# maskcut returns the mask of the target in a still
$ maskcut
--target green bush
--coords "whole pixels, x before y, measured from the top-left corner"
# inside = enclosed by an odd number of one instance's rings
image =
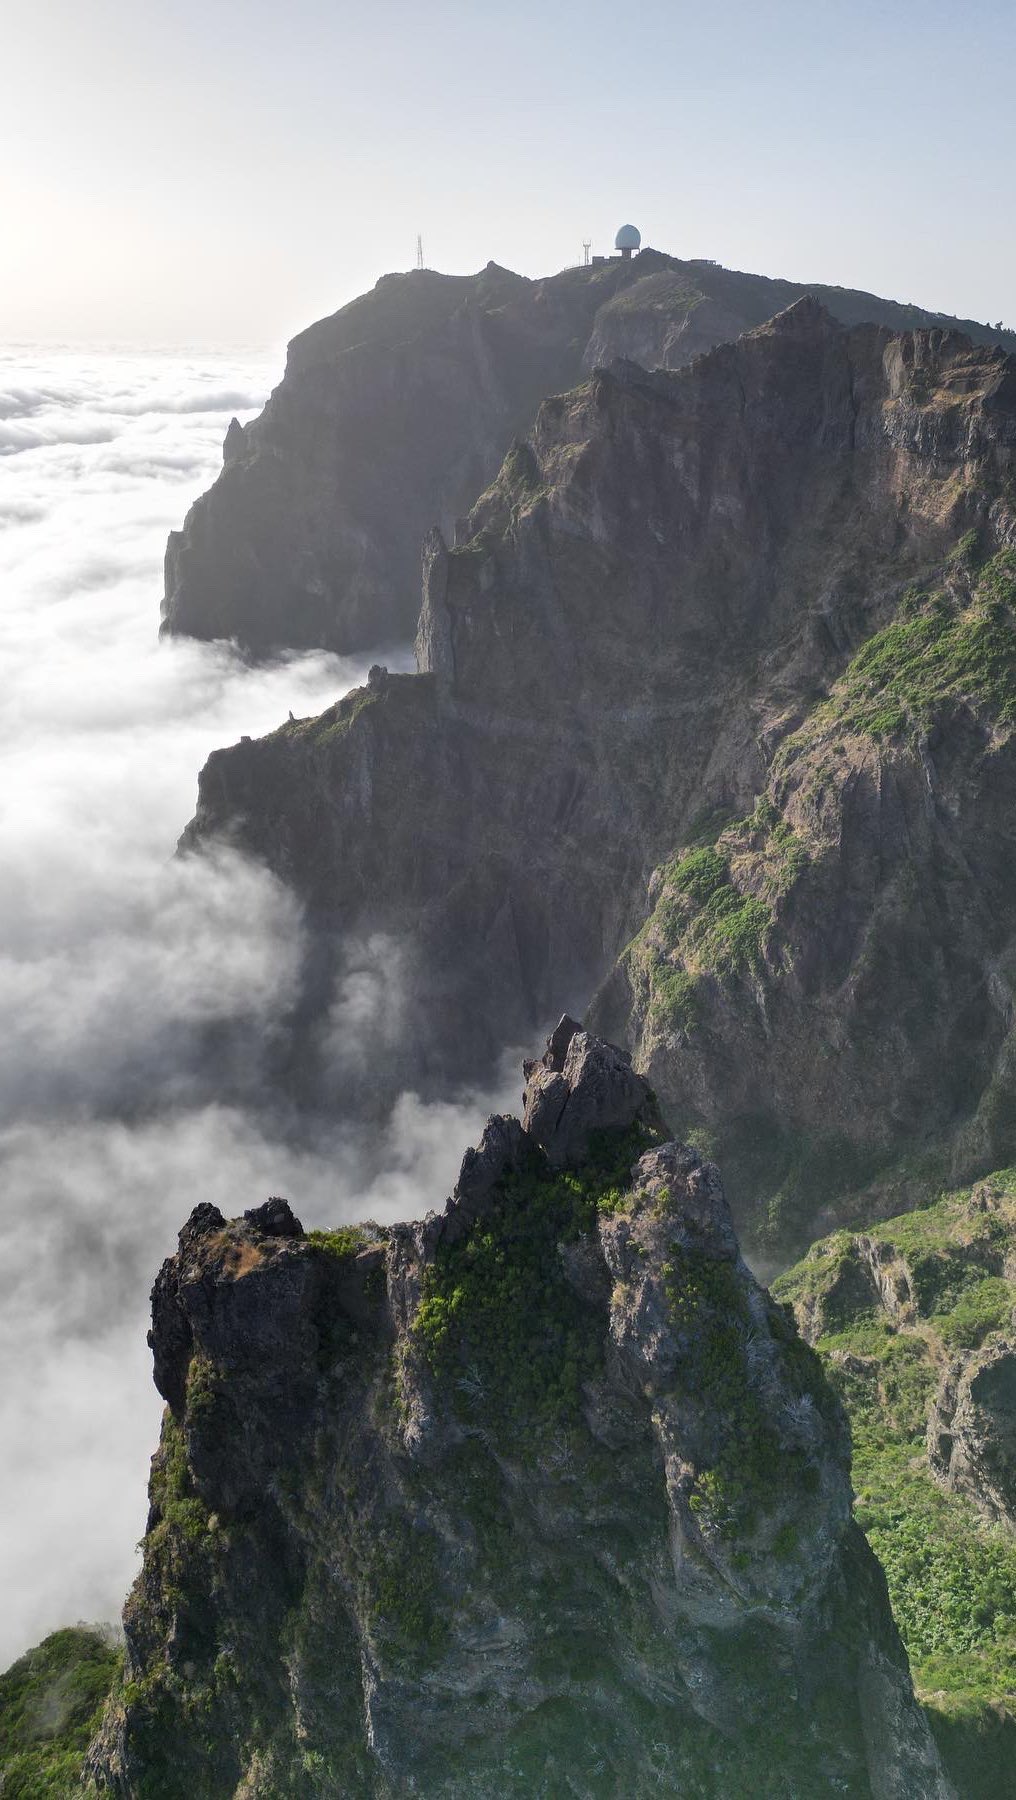
[[[64,1800],[77,1789],[83,1754],[97,1728],[103,1706],[122,1661],[122,1653],[102,1633],[82,1626],[55,1632],[0,1675],[0,1784],[5,1800]]]
[[[971,1507],[939,1491],[911,1447],[890,1430],[863,1433],[855,1454],[856,1515],[885,1571],[894,1612],[921,1688],[936,1693],[957,1692],[989,1702],[1016,1691],[1016,1544],[1004,1530],[984,1526]]]
[[[810,861],[808,853],[769,795],[762,795],[747,818],[725,824],[728,815],[713,816],[712,829],[720,833],[713,843],[698,843],[664,867],[662,888],[650,917],[627,953],[636,984],[646,984],[650,1017],[664,1030],[690,1032],[702,1021],[701,977],[710,972],[721,978],[762,970],[775,919],[775,903],[789,892]]]
[[[307,1234],[307,1242],[342,1260],[354,1256],[373,1241],[371,1233],[359,1225],[348,1225],[329,1230],[313,1230]]]
[[[672,864],[667,876],[671,884],[679,893],[687,894],[697,905],[703,905],[728,884],[729,870],[726,862],[713,845],[695,849]]]
[[[449,1381],[461,1411],[482,1417],[486,1426],[511,1431],[513,1438],[579,1417],[582,1383],[600,1366],[603,1350],[603,1317],[585,1305],[566,1278],[557,1247],[594,1230],[598,1210],[616,1210],[630,1185],[630,1167],[656,1137],[646,1126],[637,1125],[627,1132],[600,1134],[580,1172],[551,1170],[543,1156],[534,1157],[528,1169],[502,1181],[493,1207],[465,1238],[451,1246],[441,1245],[427,1275],[414,1329],[433,1370]]]
[[[945,1344],[952,1349],[978,1347],[991,1332],[1004,1328],[1011,1322],[1016,1301],[1016,1285],[1000,1277],[986,1277],[961,1293],[951,1311],[932,1320]]]
[[[654,971],[651,1006],[653,1014],[664,1027],[673,1031],[690,1032],[699,1021],[700,1013],[696,979],[683,968],[668,964]]]
[[[721,1535],[733,1539],[751,1531],[759,1517],[789,1492],[810,1492],[817,1472],[800,1451],[786,1448],[774,1426],[771,1406],[761,1401],[748,1372],[747,1356],[750,1319],[745,1292],[733,1265],[706,1253],[686,1248],[676,1249],[662,1270],[672,1324],[684,1345],[679,1383],[715,1414],[719,1447],[714,1461],[697,1472],[690,1504],[693,1511]],[[787,1318],[779,1321],[774,1335],[785,1344],[785,1368],[798,1392],[823,1393],[818,1359],[798,1339]]]

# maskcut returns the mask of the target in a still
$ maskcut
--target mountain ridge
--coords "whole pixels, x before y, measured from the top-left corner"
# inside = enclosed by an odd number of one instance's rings
[[[766,1006],[788,1005],[788,1044],[807,1042],[806,945],[792,952],[799,976],[764,957],[778,918],[820,873],[840,959],[822,964],[811,913],[812,967],[850,970],[900,831],[878,797],[898,767],[920,856],[945,831],[973,834],[956,853],[958,870],[981,862],[997,897],[962,923],[959,887],[944,889],[938,935],[954,926],[968,964],[942,985],[941,1011],[958,1019],[927,1047],[925,1064],[858,1073],[831,1116],[855,1144],[919,1151],[934,1121],[957,1137],[990,1087],[1008,1030],[997,965],[1009,914],[997,859],[1004,858],[1013,621],[1009,546],[1016,542],[1011,469],[1016,441],[1016,363],[953,334],[844,329],[807,298],[773,322],[673,373],[622,364],[547,402],[450,549],[438,533],[428,540],[416,677],[383,672],[324,715],[212,756],[202,775],[189,849],[225,833],[292,883],[325,943],[379,932],[401,949],[399,994],[412,1053],[392,1065],[391,1086],[453,1083],[496,1058],[484,995],[510,1042],[524,1041],[561,1007],[580,1014],[603,982],[596,1027],[633,1047],[689,1138],[734,1118],[774,1114],[799,1133],[823,1125],[816,1055],[799,1055],[791,1084],[766,1033]],[[670,923],[648,946],[677,999],[697,985],[696,1009],[676,1004],[666,1044],[646,1029],[647,990],[630,952],[658,902],[652,871],[678,865],[709,813],[723,815],[710,840],[713,878],[696,916],[672,890],[659,896]],[[739,1225],[754,1254],[788,1256],[823,1225],[825,1198],[804,1166],[766,1244],[741,1202],[764,1211],[786,1171],[748,1166],[732,1137],[723,1146]],[[872,686],[920,663],[925,647],[939,676],[881,711],[861,705]],[[845,886],[837,871],[847,799],[873,847]],[[903,1019],[906,969],[897,956],[870,1003]],[[983,1169],[1008,1160],[1003,1108],[973,1157]],[[770,807],[737,848],[715,847],[723,821],[751,819],[756,803]],[[964,1037],[969,1093],[947,1099],[951,1055]],[[814,804],[804,799],[825,762],[832,771]],[[938,767],[940,802],[928,812],[928,770]],[[967,788],[963,806],[949,799],[948,770]],[[940,737],[921,748],[925,712]],[[387,1091],[379,1062],[373,1092]]]
[[[444,276],[428,270],[384,276],[373,290],[298,335],[290,345],[285,374],[257,421],[230,427],[222,475],[167,543],[163,630],[206,638],[229,637],[254,656],[313,645],[348,653],[411,639],[417,623],[420,543],[436,523],[448,538],[496,473],[515,436],[526,434],[544,397],[570,389],[597,365],[622,359],[671,369],[759,324],[806,294],[816,294],[842,322],[966,329],[975,342],[1016,344],[1016,336],[858,292],[747,275],[645,249],[629,262],[618,259],[533,280],[491,264],[474,276]]]

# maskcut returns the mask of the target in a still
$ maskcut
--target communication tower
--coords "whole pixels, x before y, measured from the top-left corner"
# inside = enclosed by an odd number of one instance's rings
[[[418,234],[416,242],[416,268],[423,271],[424,265],[424,259],[422,234]]]
[[[584,262],[584,266],[588,266],[590,261],[591,240],[583,240]]]

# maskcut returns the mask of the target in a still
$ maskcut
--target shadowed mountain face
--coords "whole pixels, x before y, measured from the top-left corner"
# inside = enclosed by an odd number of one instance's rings
[[[126,1665],[85,1766],[98,1790],[128,1800],[265,1800],[426,1795],[432,1800],[622,1800],[658,1794],[774,1800],[953,1800],[888,1609],[883,1576],[850,1515],[849,1442],[843,1413],[786,1309],[774,1304],[741,1261],[717,1169],[667,1138],[653,1095],[622,1053],[562,1019],[541,1062],[527,1064],[524,1120],[491,1118],[446,1207],[418,1224],[306,1234],[282,1199],[229,1221],[208,1204],[197,1206],[153,1289],[154,1374],[168,1405],[152,1476],[143,1568],[126,1608]]]
[[[829,1206],[920,1152],[977,1169],[1009,1160],[1007,946],[1016,920],[1006,874],[1013,789],[1011,735],[1016,709],[1012,479],[1016,426],[1016,364],[953,334],[840,328],[814,301],[803,301],[764,328],[671,374],[622,365],[545,404],[449,551],[438,534],[428,542],[417,676],[375,678],[326,714],[211,756],[187,844],[227,834],[278,870],[300,893],[325,945],[378,934],[397,948],[404,1026],[390,1064],[372,1070],[372,1097],[405,1082],[435,1087],[469,1074],[564,1007],[581,1010],[604,981],[595,1017],[631,1045],[686,1134],[713,1133],[732,1163],[734,1209],[756,1253],[805,1243]],[[336,1096],[313,1091],[311,1030],[304,1096],[331,1105]],[[319,999],[329,993],[327,947],[312,983]]]
[[[290,345],[286,374],[258,420],[227,433],[222,475],[168,540],[163,629],[204,638],[231,637],[258,656],[282,647],[323,647],[345,653],[412,638],[419,613],[420,542],[435,523],[447,536],[495,475],[514,437],[529,430],[541,398],[572,387],[590,368],[623,357],[650,367],[680,368],[695,355],[760,324],[807,292],[818,294],[839,320],[904,326],[960,323],[849,290],[811,288],[670,258],[648,249],[635,258],[530,281],[492,264],[475,277],[451,277],[424,271],[384,277],[373,291],[301,334]],[[969,325],[975,339],[994,340],[987,328]]]

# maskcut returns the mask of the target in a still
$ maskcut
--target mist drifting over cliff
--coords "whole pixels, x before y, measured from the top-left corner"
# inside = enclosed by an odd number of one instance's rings
[[[321,708],[363,679],[367,663],[314,654],[252,669],[222,645],[156,641],[164,535],[218,468],[227,421],[258,409],[276,372],[265,358],[10,351],[0,355],[0,649],[6,674],[0,704],[0,919],[0,1186],[4,1247],[0,1270],[0,1497],[5,1521],[0,1662],[69,1617],[115,1617],[134,1566],[132,1548],[143,1526],[145,1472],[159,1413],[145,1342],[148,1286],[188,1210],[202,1198],[233,1214],[275,1192],[288,1194],[308,1223],[336,1221],[355,1212],[391,1218],[441,1199],[491,1097],[429,1108],[404,1095],[374,1141],[369,1176],[357,1143],[327,1131],[310,1149],[281,1139],[263,1088],[264,1063],[295,993],[303,926],[292,898],[268,874],[237,856],[173,860],[174,844],[193,807],[197,771],[210,749]],[[398,964],[367,945],[333,999],[337,1079],[358,1031],[389,1030],[398,999],[377,971]]]

